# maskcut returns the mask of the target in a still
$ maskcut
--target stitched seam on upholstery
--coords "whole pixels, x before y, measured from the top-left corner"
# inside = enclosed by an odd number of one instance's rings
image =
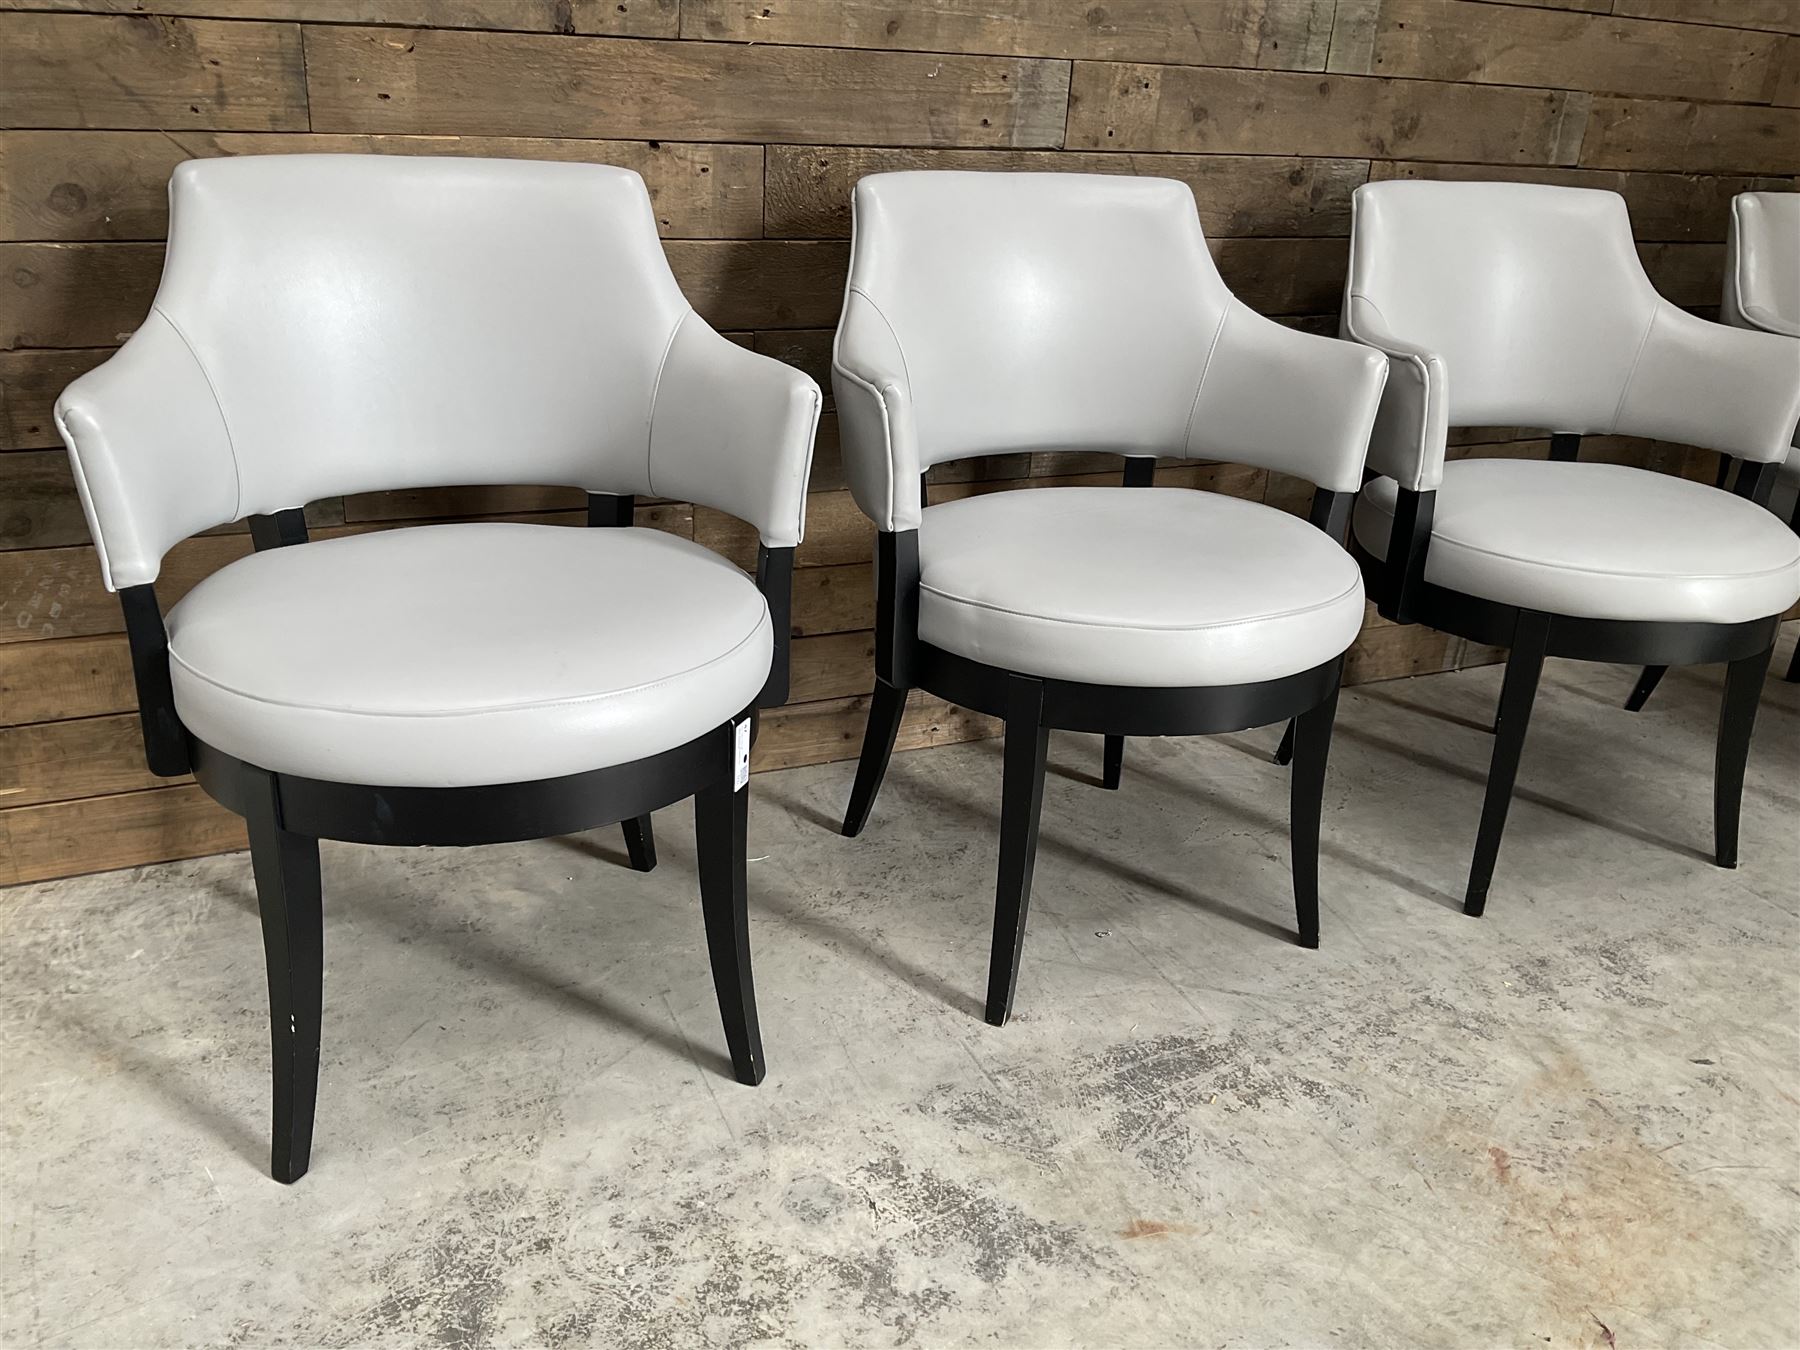
[[[52,415],[59,433],[69,449],[73,473],[77,483],[79,495],[89,504],[89,509],[93,510],[93,499],[87,476],[83,467],[76,437],[63,418],[60,408],[55,408]],[[97,528],[92,530],[96,551],[101,567],[104,581],[108,589],[117,591],[111,563],[102,532]]]
[[[833,369],[870,393],[874,398],[882,418],[884,439],[887,443],[888,522],[894,522],[897,503],[894,488],[893,461],[892,448],[893,442],[892,425],[888,407],[880,389],[854,372],[843,366],[834,358]]]
[[[597,703],[658,688],[699,673],[729,660],[757,636],[763,624],[760,620],[749,633],[725,652],[700,664],[661,678],[625,688],[598,694],[521,703],[463,707],[420,712],[377,712],[312,703],[299,703],[258,695],[214,679],[198,671],[171,648],[169,653],[171,661],[180,665],[197,680],[237,697],[269,706],[373,718],[402,718],[426,720],[438,718],[524,712]],[[770,618],[765,601],[763,619]]]
[[[660,495],[655,486],[653,470],[656,420],[660,388],[674,342],[686,321],[695,312],[691,307],[678,317],[665,342],[653,382],[646,431],[646,471],[645,480],[651,495]]]
[[[1423,476],[1430,425],[1432,420],[1433,394],[1427,358],[1415,353],[1393,351],[1356,333],[1352,306],[1347,305],[1344,318],[1345,326],[1357,341],[1383,353],[1391,361],[1397,359],[1405,361],[1416,371],[1422,393],[1422,414],[1416,453],[1418,466],[1408,490],[1419,491]],[[1351,290],[1348,299],[1366,304],[1384,327],[1388,328],[1388,322],[1377,304],[1367,295]]]
[[[1361,594],[1362,585],[1360,576],[1353,584],[1335,597],[1303,607],[1270,614],[1254,615],[1210,623],[1162,626],[1095,621],[1051,616],[1013,609],[952,594],[939,588],[921,583],[920,588],[949,602],[1026,619],[1077,627],[1111,630],[1168,633],[1197,632],[1235,627],[1245,624],[1302,616],[1331,608],[1353,594]]]
[[[1190,450],[1192,446],[1193,427],[1206,378],[1220,340],[1235,297],[1232,297],[1223,308],[1217,325],[1210,341],[1197,380],[1188,418],[1185,426],[1182,444],[1184,450]]]
[[[1643,355],[1657,322],[1663,303],[1658,295],[1658,303],[1652,309],[1649,321],[1641,338],[1617,402],[1608,434],[1616,433],[1630,392],[1641,364]]]
[[[861,297],[880,319],[889,333],[900,356],[902,365],[902,374],[910,393],[912,386],[910,367],[902,343],[895,328],[878,303],[866,292],[853,284],[848,287],[848,293]],[[884,425],[888,429],[889,447],[888,463],[890,483],[890,500],[897,504],[897,485],[893,478],[893,452],[892,421],[887,405],[885,393],[880,393],[884,417]],[[920,463],[921,474],[929,466]],[[925,506],[921,489],[921,509]]]
[[[1714,581],[1749,580],[1776,575],[1788,571],[1800,562],[1800,555],[1790,562],[1752,572],[1711,573],[1628,570],[1533,559],[1498,551],[1458,540],[1452,536],[1434,534],[1434,540],[1471,553],[1520,565],[1570,573],[1663,581],[1684,580]]]
[[[242,474],[233,436],[226,413],[214,382],[198,352],[179,324],[159,306],[153,304],[152,312],[162,318],[176,334],[189,353],[208,388],[227,439],[227,448],[232,460],[234,473],[234,513],[232,519],[242,518],[243,509]]]

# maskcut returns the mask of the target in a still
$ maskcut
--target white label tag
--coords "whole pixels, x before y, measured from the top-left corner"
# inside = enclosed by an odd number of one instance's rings
[[[743,790],[748,784],[750,775],[751,721],[747,719],[736,724],[735,733],[734,791]]]

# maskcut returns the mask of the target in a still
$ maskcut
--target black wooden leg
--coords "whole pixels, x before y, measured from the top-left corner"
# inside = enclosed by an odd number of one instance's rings
[[[1102,786],[1114,791],[1121,786],[1125,736],[1106,735],[1104,739]]]
[[[841,831],[847,837],[857,837],[865,825],[883,780],[905,709],[907,691],[886,683],[878,678],[872,696],[864,740],[850,800]]]
[[[246,767],[246,816],[266,957],[272,1039],[273,1091],[271,1174],[278,1182],[293,1183],[308,1171],[317,1092],[322,1002],[322,911],[321,878],[317,840],[282,829],[276,778],[264,770]]]
[[[1546,653],[1550,624],[1549,615],[1527,611],[1520,614],[1508,658],[1495,730],[1495,739],[1480,825],[1463,908],[1469,916],[1480,916],[1484,910],[1514,786],[1529,719]]]
[[[1751,738],[1762,688],[1773,653],[1773,647],[1732,662],[1728,665],[1716,749],[1715,772],[1715,860],[1720,867],[1737,867],[1741,800]]]
[[[1800,682],[1800,642],[1796,646],[1791,658],[1785,677],[1786,681],[1792,683]]]
[[[1327,761],[1338,698],[1336,681],[1328,698],[1290,723],[1289,735],[1293,741],[1293,768],[1290,785],[1290,844],[1299,944],[1310,949],[1319,947],[1318,867],[1321,815]]]
[[[1009,691],[1005,734],[999,863],[993,939],[985,1020],[996,1027],[1004,1025],[1011,1012],[1026,923],[1038,835],[1049,735],[1049,729],[1042,724],[1043,689],[1039,681],[1014,675]]]
[[[747,923],[746,878],[748,787],[734,790],[729,773],[714,785],[703,789],[694,798],[700,890],[711,966],[734,1073],[740,1083],[753,1086],[763,1081],[765,1066],[755,1001]]]
[[[1626,710],[1634,712],[1640,711],[1646,704],[1669,667],[1660,665],[1651,665],[1644,668],[1625,705]]]
[[[657,859],[651,814],[645,815],[621,822],[631,868],[641,872],[649,872],[657,866]]]
[[[1284,766],[1290,764],[1294,758],[1296,730],[1296,720],[1290,720],[1286,728],[1282,739],[1274,753],[1273,760],[1275,764]]]

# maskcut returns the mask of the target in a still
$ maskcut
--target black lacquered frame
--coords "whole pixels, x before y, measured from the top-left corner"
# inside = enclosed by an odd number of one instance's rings
[[[917,530],[878,533],[875,684],[862,749],[842,832],[853,838],[865,828],[898,735],[909,690],[917,688],[964,707],[1004,719],[1005,727],[1000,849],[985,1017],[991,1025],[1003,1026],[1012,1012],[1034,867],[1050,730],[1071,730],[1104,735],[1103,785],[1116,790],[1120,783],[1125,738],[1132,736],[1197,735],[1236,731],[1293,719],[1290,844],[1299,944],[1312,948],[1319,943],[1318,852],[1324,781],[1343,658],[1277,680],[1214,687],[1147,687],[1104,685],[1047,678],[977,662],[927,643],[918,637],[920,561]],[[1342,544],[1354,495],[1318,490],[1313,499],[1311,521]],[[1126,458],[1125,486],[1150,486],[1154,481],[1154,459],[1134,456]]]
[[[121,590],[147,757],[152,772],[169,777],[191,772],[208,795],[247,820],[269,981],[273,1063],[272,1176],[290,1184],[308,1169],[314,1123],[322,1016],[323,922],[319,839],[377,844],[466,846],[543,838],[621,823],[632,868],[647,872],[657,863],[650,813],[689,797],[694,798],[700,891],[709,955],[734,1073],[742,1084],[759,1084],[765,1071],[752,979],[746,912],[747,789],[735,789],[737,728],[760,708],[779,706],[787,697],[793,549],[759,549],[756,579],[770,610],[776,645],[770,674],[753,707],[682,745],[637,761],[550,779],[478,786],[433,788],[330,782],[273,771],[239,760],[193,737],[181,723],[173,702],[166,629],[152,584]],[[305,544],[308,530],[298,508],[249,519],[257,550]],[[587,523],[595,528],[631,525],[635,504],[629,495],[589,494]]]
[[[1716,749],[1714,797],[1715,859],[1722,868],[1737,864],[1742,788],[1758,701],[1778,629],[1779,616],[1732,624],[1594,619],[1518,608],[1439,586],[1425,580],[1436,494],[1401,488],[1398,494],[1385,559],[1378,559],[1354,540],[1352,545],[1380,614],[1394,622],[1421,624],[1508,652],[1484,803],[1464,901],[1464,912],[1475,917],[1484,912],[1544,659],[1552,656],[1589,661],[1645,665],[1658,672],[1670,665],[1727,663],[1727,675]],[[1774,464],[1745,462],[1733,490],[1758,504],[1766,503],[1774,478]],[[1551,459],[1571,462],[1578,457],[1581,436],[1561,433],[1552,436]]]

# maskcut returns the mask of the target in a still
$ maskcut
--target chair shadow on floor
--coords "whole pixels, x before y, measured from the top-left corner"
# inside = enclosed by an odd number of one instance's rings
[[[256,1122],[244,1120],[223,1107],[211,1093],[201,1091],[189,1072],[173,1060],[147,1050],[126,1036],[104,1033],[64,1003],[46,1006],[43,1025],[64,1044],[102,1064],[116,1065],[116,1077],[131,1084],[131,1090],[156,1096],[203,1138],[221,1140],[250,1167],[260,1174],[267,1167],[269,1146],[264,1134],[266,1105],[260,1105]],[[266,1035],[258,1040],[256,1050],[267,1052]]]
[[[356,919],[376,926],[393,939],[396,951],[403,942],[439,953],[444,960],[465,963],[520,992],[559,1009],[604,1020],[708,1072],[732,1076],[729,1055],[704,1042],[691,1041],[678,1026],[650,1018],[586,985],[590,977],[552,970],[506,944],[504,932],[467,929],[439,930],[413,922],[377,885],[346,895],[341,884],[334,885],[329,851],[323,856],[327,963],[331,961],[331,924],[335,897],[341,907],[354,906]],[[243,880],[223,879],[216,888],[254,920],[256,903],[246,854]],[[561,838],[578,852],[605,861],[614,861],[610,851],[594,842],[570,836]],[[694,948],[705,959],[697,881],[693,892]],[[693,873],[696,865],[690,853],[676,851],[666,855],[662,864]],[[621,850],[618,856],[620,878],[636,878],[642,875],[629,868]],[[264,992],[260,984],[254,996],[260,999]],[[325,1016],[332,1017],[328,996]]]

